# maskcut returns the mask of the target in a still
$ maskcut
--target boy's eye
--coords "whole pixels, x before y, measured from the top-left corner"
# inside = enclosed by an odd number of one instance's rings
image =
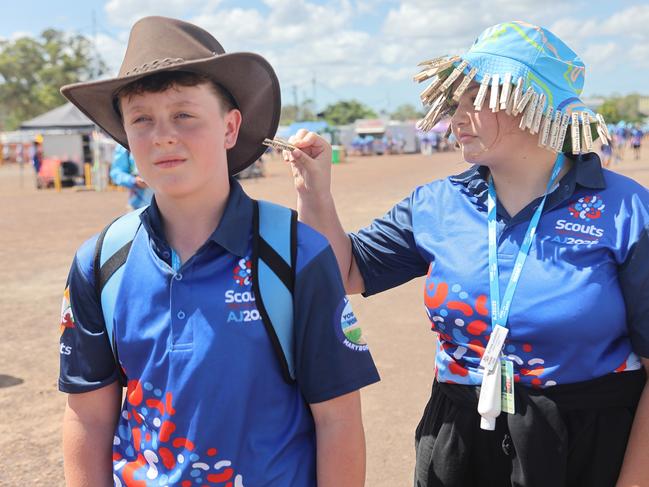
[[[188,118],[192,118],[192,116],[190,114],[183,112],[177,114],[177,118],[182,118],[180,119]]]
[[[143,116],[139,116],[135,118],[134,118],[132,122],[134,124],[135,124],[147,121],[149,120],[149,117]]]

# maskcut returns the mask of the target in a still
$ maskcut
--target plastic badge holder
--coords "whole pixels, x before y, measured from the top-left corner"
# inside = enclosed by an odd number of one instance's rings
[[[495,367],[490,371],[484,370],[483,378],[479,398],[478,411],[481,416],[481,421],[480,425],[481,429],[493,431],[496,425],[496,418],[500,415],[501,409],[501,362],[498,360]]]

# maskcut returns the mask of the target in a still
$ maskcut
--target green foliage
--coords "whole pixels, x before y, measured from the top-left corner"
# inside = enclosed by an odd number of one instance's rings
[[[345,125],[353,123],[356,119],[372,118],[376,118],[377,116],[375,112],[370,108],[355,100],[344,100],[327,106],[323,112],[324,119],[331,125]]]
[[[92,43],[82,35],[69,35],[55,29],[46,29],[38,38],[24,37],[9,41],[0,41],[0,130],[11,130],[17,128],[22,122],[63,104],[65,100],[59,92],[61,86],[99,76],[108,69],[103,61],[94,59]]]
[[[598,109],[597,111],[602,114],[607,123],[617,123],[621,118],[616,105],[615,101],[612,99],[607,99]]]
[[[396,110],[390,115],[393,120],[405,121],[418,119],[423,118],[424,114],[416,109],[412,104],[403,104],[396,108]]]
[[[283,105],[281,108],[280,118],[279,125],[289,125],[297,120],[298,109],[293,103],[289,105]]]
[[[307,99],[297,106],[293,104],[283,105],[281,109],[280,121],[280,125],[289,125],[296,121],[313,121],[317,120],[317,116],[315,112],[313,100]]]
[[[649,113],[642,113],[640,110],[640,95],[636,94],[631,94],[624,96],[615,96],[607,98],[598,110],[604,117],[607,123],[617,123],[622,120],[633,123],[641,123],[645,117],[649,116]]]

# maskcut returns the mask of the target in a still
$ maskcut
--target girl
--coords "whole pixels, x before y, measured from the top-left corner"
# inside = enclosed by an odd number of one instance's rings
[[[429,131],[444,114],[452,115],[451,127],[466,161],[474,165],[462,174],[420,186],[387,213],[356,233],[346,234],[339,223],[330,190],[330,147],[314,133],[299,132],[291,141],[298,149],[284,155],[293,168],[300,218],[325,234],[333,245],[348,293],[371,295],[399,285],[415,277],[427,274],[423,302],[433,330],[439,334],[433,392],[416,432],[415,487],[520,486],[616,486],[649,485],[649,463],[645,457],[649,440],[649,388],[645,387],[649,353],[649,196],[646,189],[625,177],[602,169],[592,140],[608,137],[603,119],[588,109],[580,99],[586,69],[578,56],[549,30],[522,22],[508,22],[486,29],[465,55],[426,61],[416,80],[433,79],[421,97],[431,108],[419,127]]]

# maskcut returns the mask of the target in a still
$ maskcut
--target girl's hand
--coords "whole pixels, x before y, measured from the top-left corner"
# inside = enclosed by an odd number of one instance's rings
[[[332,149],[330,144],[318,134],[301,129],[288,141],[298,149],[292,151],[283,151],[284,161],[290,163],[295,185],[299,198],[305,201],[315,201],[325,198],[329,198],[331,193],[331,177]]]

